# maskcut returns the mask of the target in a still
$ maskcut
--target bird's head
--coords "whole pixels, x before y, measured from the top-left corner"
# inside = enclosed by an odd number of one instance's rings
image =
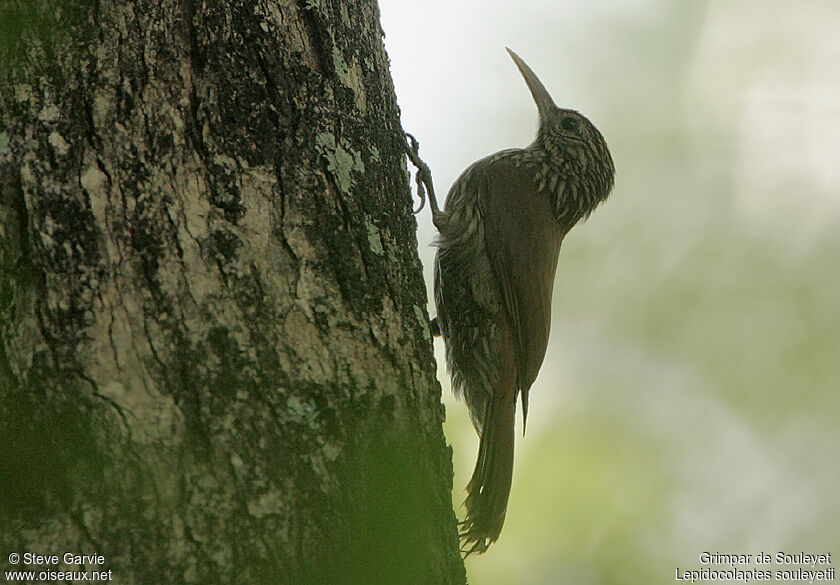
[[[515,52],[508,48],[508,52],[516,64],[531,92],[539,112],[539,129],[535,146],[544,149],[556,160],[572,163],[593,180],[601,198],[605,198],[613,186],[614,166],[609,150],[602,134],[585,116],[576,111],[557,107],[544,85],[533,71]]]

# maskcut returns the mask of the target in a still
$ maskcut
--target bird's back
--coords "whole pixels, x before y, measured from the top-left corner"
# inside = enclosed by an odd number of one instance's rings
[[[516,149],[500,152],[480,160],[463,173],[450,190],[446,206],[449,222],[441,234],[436,265],[436,298],[441,329],[447,341],[447,361],[458,391],[464,395],[474,419],[481,418],[486,401],[487,375],[499,366],[498,348],[504,345],[499,337],[502,331],[512,337],[510,346],[515,352],[517,390],[527,392],[536,377],[544,356],[549,332],[552,289],[560,243],[565,232],[555,219],[552,194],[539,188],[526,150]],[[470,380],[477,380],[476,388],[467,387]],[[459,327],[448,326],[456,318]]]

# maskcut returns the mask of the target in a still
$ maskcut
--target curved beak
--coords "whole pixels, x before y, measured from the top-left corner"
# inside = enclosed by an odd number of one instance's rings
[[[540,80],[530,67],[512,50],[506,47],[506,49],[522,74],[528,86],[537,105],[541,121],[547,119],[549,112],[556,108],[552,98]]]

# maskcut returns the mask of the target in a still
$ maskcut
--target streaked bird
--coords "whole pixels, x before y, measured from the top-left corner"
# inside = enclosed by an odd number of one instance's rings
[[[536,140],[526,148],[506,149],[475,162],[461,174],[449,191],[443,212],[431,197],[433,220],[440,233],[435,268],[435,296],[438,326],[446,347],[446,360],[455,393],[465,401],[480,439],[478,458],[467,489],[466,516],[459,529],[465,553],[482,553],[498,538],[504,522],[512,479],[516,399],[522,400],[523,424],[527,417],[529,392],[543,361],[549,335],[553,283],[562,239],[577,222],[586,218],[611,193],[615,168],[603,136],[588,119],[576,111],[557,107],[539,78],[517,54],[508,49],[535,100],[540,117]]]

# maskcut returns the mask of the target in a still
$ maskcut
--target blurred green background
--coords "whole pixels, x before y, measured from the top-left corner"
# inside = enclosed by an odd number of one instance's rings
[[[466,560],[471,584],[602,584],[675,582],[675,568],[700,568],[699,553],[834,552],[840,566],[840,113],[840,2],[766,0],[508,1],[379,0],[404,127],[421,139],[421,154],[433,170],[440,198],[467,164],[499,149],[530,144],[536,128],[536,110],[525,84],[503,47],[513,47],[541,77],[558,105],[577,109],[591,118],[609,142],[617,167],[614,195],[584,224],[576,227],[563,244],[555,289],[552,336],[543,369],[532,390],[528,434],[518,441],[513,489],[503,536],[486,555]],[[459,513],[478,445],[464,406],[452,400],[444,367],[440,369],[447,409],[446,433],[455,450],[456,475],[453,496]],[[419,216],[421,252],[430,292],[434,235],[427,209]],[[435,342],[439,364],[443,363],[441,341]]]

